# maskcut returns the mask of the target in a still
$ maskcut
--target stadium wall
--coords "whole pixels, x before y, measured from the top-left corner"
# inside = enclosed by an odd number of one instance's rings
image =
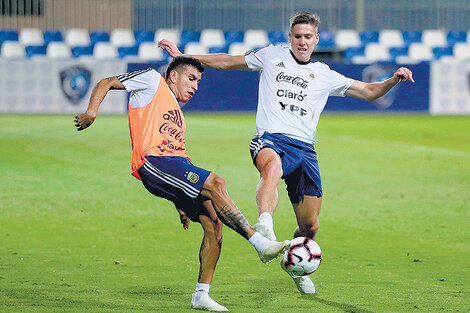
[[[100,79],[130,71],[153,67],[164,74],[167,65],[165,62],[145,63],[130,63],[120,60],[113,61],[77,60],[23,59],[25,60],[0,60],[0,87],[0,113],[50,113],[73,114],[85,111],[93,87]],[[385,96],[372,103],[352,98],[330,97],[324,111],[337,112],[415,113],[450,114],[470,114],[470,63],[451,63],[434,62],[408,65],[414,74],[415,84],[407,83],[400,84]],[[189,104],[184,107],[184,111],[227,112],[238,112],[255,111],[257,103],[259,72],[237,71],[228,72],[206,69],[198,91]],[[384,80],[391,76],[399,66],[392,64],[381,64],[363,65],[339,63],[327,63],[331,68],[351,78],[371,82]],[[100,113],[123,114],[127,111],[127,94],[122,91],[110,91],[100,109]]]

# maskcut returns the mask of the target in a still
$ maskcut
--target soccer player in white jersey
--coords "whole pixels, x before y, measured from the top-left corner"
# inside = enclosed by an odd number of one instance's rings
[[[318,28],[320,21],[318,15],[307,12],[300,12],[291,17],[289,39],[290,47],[270,46],[254,51],[250,51],[243,56],[233,56],[226,54],[190,55],[200,60],[205,66],[223,70],[256,70],[261,72],[259,87],[259,95],[256,122],[257,134],[250,144],[250,149],[254,164],[260,173],[260,180],[256,190],[256,198],[259,214],[255,229],[268,238],[274,239],[273,222],[273,215],[278,202],[277,186],[281,177],[285,180],[289,197],[296,215],[298,225],[294,232],[294,237],[306,236],[313,239],[319,230],[319,216],[322,198],[322,191],[317,159],[313,144],[319,117],[329,96],[350,96],[361,99],[372,101],[384,95],[400,81],[414,81],[410,69],[400,67],[391,78],[382,82],[368,83],[348,78],[332,70],[325,64],[311,60],[313,51],[319,40]],[[293,280],[301,293],[315,294],[314,284],[308,276],[292,276]],[[182,55],[174,43],[164,39],[157,44],[167,50],[171,57]]]

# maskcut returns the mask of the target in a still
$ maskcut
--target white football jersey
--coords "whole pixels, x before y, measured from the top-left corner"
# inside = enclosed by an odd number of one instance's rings
[[[320,62],[298,62],[288,47],[270,45],[255,51],[251,51],[244,57],[249,69],[260,71],[259,93],[256,120],[257,135],[261,135],[266,131],[272,133],[280,133],[290,137],[310,143],[314,142],[314,138],[320,115],[323,110],[329,96],[342,96],[354,81],[330,69],[328,65]]]

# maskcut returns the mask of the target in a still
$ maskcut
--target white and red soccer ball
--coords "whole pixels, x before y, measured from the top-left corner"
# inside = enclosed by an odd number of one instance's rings
[[[314,240],[304,237],[297,237],[292,240],[290,248],[284,252],[281,261],[281,267],[287,272],[292,275],[302,276],[311,274],[317,270],[321,262],[321,250],[318,244]]]

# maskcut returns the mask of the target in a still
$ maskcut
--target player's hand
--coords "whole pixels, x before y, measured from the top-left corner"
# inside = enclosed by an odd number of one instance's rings
[[[405,81],[409,81],[408,80],[414,83],[416,83],[415,82],[412,76],[412,72],[407,68],[403,67],[400,67],[394,74],[394,78],[396,78],[400,81],[399,82]]]
[[[89,127],[94,121],[96,117],[97,116],[85,112],[85,113],[78,115],[76,115],[74,121],[77,128],[77,131],[80,131]]]
[[[190,220],[183,211],[182,211],[178,209],[179,214],[180,216],[180,220],[183,226],[183,229],[187,229],[189,228]]]
[[[158,42],[158,47],[159,47],[167,51],[170,56],[174,58],[179,56],[183,55],[179,50],[175,43],[171,41],[166,39],[162,39],[162,40]]]

